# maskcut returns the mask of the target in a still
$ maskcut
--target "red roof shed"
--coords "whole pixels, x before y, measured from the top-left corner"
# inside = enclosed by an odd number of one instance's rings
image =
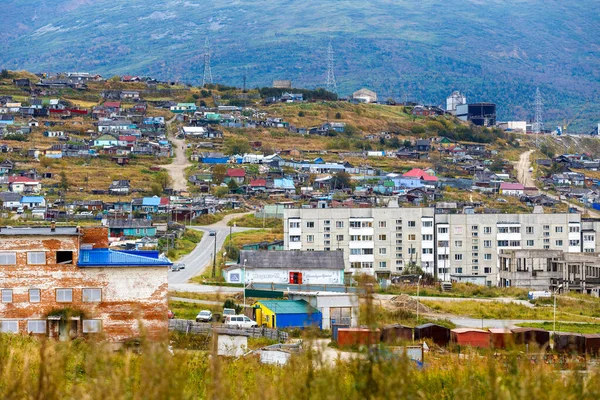
[[[231,168],[227,170],[227,176],[230,177],[245,177],[245,171],[246,170],[242,169]]]
[[[478,329],[470,328],[457,328],[451,330],[451,341],[456,344],[463,346],[469,346],[482,348],[486,348],[490,347],[490,332]]]

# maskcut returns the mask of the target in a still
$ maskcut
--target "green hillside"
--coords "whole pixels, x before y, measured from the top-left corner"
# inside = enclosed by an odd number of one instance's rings
[[[440,104],[452,90],[458,89],[466,93],[470,101],[491,101],[499,103],[499,119],[532,118],[532,103],[535,87],[540,86],[545,99],[548,125],[553,126],[576,114],[588,99],[592,103],[570,127],[571,131],[589,132],[594,127],[599,113],[600,65],[600,33],[598,27],[599,10],[591,0],[575,2],[528,0],[465,0],[450,3],[434,0],[416,2],[403,0],[341,1],[248,0],[243,2],[221,2],[137,0],[87,1],[63,0],[30,2],[6,0],[0,18],[0,63],[10,69],[49,70],[82,70],[103,73],[149,74],[161,78],[175,78],[196,83],[201,80],[204,38],[209,36],[213,47],[213,73],[217,81],[240,86],[245,75],[250,86],[266,86],[274,79],[292,79],[296,87],[313,87],[324,84],[327,42],[331,39],[335,49],[336,73],[342,96],[364,86],[376,90],[383,99],[390,97]]]

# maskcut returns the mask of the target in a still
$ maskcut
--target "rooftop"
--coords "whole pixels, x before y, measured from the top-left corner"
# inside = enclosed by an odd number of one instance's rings
[[[256,303],[259,304],[272,311],[277,314],[297,314],[318,313],[318,310],[311,306],[304,300],[261,300]]]
[[[262,268],[281,268],[286,269],[290,268],[297,269],[309,269],[313,268],[320,269],[331,269],[344,270],[344,263],[343,252],[339,251],[315,251],[311,252],[291,250],[268,251],[266,250],[241,250],[239,258],[241,265],[245,259],[247,267]]]
[[[80,267],[142,267],[151,266],[155,267],[162,266],[169,266],[173,264],[168,258],[159,256],[158,251],[121,251],[106,249],[95,249],[91,250],[80,250],[78,265]]]
[[[59,235],[65,235],[72,236],[79,235],[79,229],[76,227],[57,227],[53,230],[49,227],[0,227],[0,235],[4,236],[19,235],[34,235],[38,236]]]

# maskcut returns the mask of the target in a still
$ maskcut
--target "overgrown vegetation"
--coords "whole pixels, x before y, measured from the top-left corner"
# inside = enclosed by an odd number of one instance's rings
[[[169,258],[173,261],[177,260],[183,256],[188,254],[193,251],[196,246],[201,240],[203,236],[203,232],[192,229],[186,229],[184,234],[179,238],[174,240],[174,247],[170,248],[167,254]]]
[[[526,300],[528,290],[519,288],[508,288],[490,287],[468,283],[453,283],[451,292],[442,292],[440,285],[430,286],[421,286],[419,292],[422,297],[442,297],[481,298],[490,298],[507,297]],[[393,285],[385,290],[380,290],[381,293],[392,294],[405,294],[416,295],[417,289],[416,285]]]

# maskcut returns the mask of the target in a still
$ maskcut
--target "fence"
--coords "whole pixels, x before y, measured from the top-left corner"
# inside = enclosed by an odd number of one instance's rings
[[[263,327],[245,328],[240,328],[232,326],[228,326],[220,324],[216,325],[209,323],[201,323],[190,320],[176,319],[171,319],[169,322],[169,330],[173,330],[189,334],[197,334],[212,335],[213,331],[219,334],[240,335],[255,338],[264,337],[281,342],[287,341],[289,337],[289,333],[278,330]]]

